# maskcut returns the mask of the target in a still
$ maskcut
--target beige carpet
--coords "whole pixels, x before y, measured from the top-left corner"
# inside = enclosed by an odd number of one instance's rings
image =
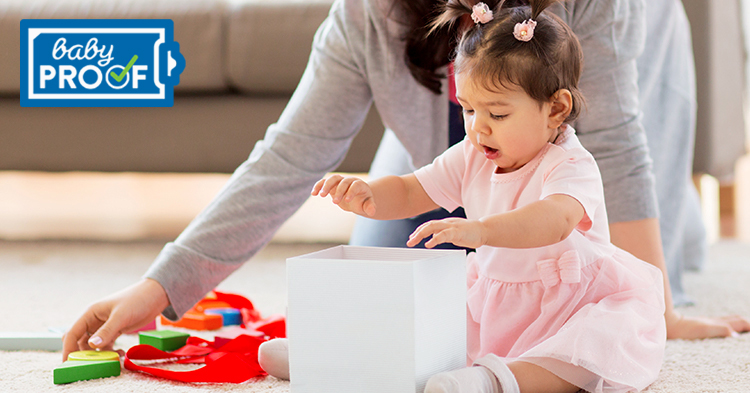
[[[70,325],[89,303],[137,280],[160,250],[162,244],[152,242],[122,243],[68,242],[0,242],[0,331],[45,331],[50,327]],[[120,377],[57,386],[52,383],[52,369],[61,362],[61,353],[33,352],[0,352],[0,392],[224,392],[289,392],[289,384],[270,377],[237,385],[193,385],[169,382],[124,370]],[[667,349],[666,361],[659,379],[648,392],[750,392],[750,333],[737,338],[694,341],[669,341]],[[688,291],[699,301],[697,306],[681,310],[687,314],[719,315],[729,313],[750,314],[750,245],[726,240],[712,247],[710,262],[704,273],[687,275],[686,280]],[[325,244],[301,245],[272,244],[221,285],[220,289],[243,294],[252,299],[263,314],[285,312],[286,288],[284,262],[287,257],[299,255],[330,246]],[[138,339],[124,335],[118,342],[119,347],[126,348],[136,343]]]

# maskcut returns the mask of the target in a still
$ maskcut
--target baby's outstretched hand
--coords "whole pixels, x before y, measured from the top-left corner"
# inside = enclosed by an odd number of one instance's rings
[[[316,183],[310,195],[324,197],[330,194],[334,204],[336,204],[344,210],[368,217],[373,217],[376,211],[376,207],[370,186],[364,181],[355,177],[344,177],[340,175],[332,175],[331,177],[322,179]]]
[[[429,221],[419,226],[410,236],[406,244],[409,247],[413,247],[419,244],[422,239],[432,236],[430,240],[425,243],[425,248],[432,248],[443,243],[451,243],[459,247],[474,248],[478,248],[484,244],[483,235],[483,224],[477,220],[471,220],[460,218],[448,218],[446,219]]]

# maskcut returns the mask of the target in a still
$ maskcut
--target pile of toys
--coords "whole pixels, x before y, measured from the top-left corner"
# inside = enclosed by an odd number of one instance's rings
[[[240,383],[252,378],[266,374],[258,364],[257,355],[259,345],[270,339],[286,337],[286,321],[284,315],[274,315],[263,319],[248,298],[239,295],[215,291],[210,293],[175,323],[161,316],[161,327],[176,327],[189,330],[204,331],[218,330],[212,342],[183,332],[163,329],[138,331],[140,344],[128,349],[123,364],[126,369],[176,381],[211,383]],[[59,384],[120,375],[119,355],[115,352],[105,351],[78,351],[70,354],[68,360],[54,369],[54,383]],[[204,364],[204,366],[190,371],[175,371],[153,366],[157,363],[179,363]]]

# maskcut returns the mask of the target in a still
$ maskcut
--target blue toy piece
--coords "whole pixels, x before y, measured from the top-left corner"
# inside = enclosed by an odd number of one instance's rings
[[[215,308],[213,309],[207,309],[203,312],[206,314],[213,315],[221,315],[223,318],[223,326],[234,325],[242,325],[242,317],[239,309],[231,308]]]

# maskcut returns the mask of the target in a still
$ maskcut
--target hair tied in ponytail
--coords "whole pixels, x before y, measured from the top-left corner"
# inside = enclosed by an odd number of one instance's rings
[[[537,22],[531,19],[529,19],[522,22],[517,23],[514,27],[513,34],[516,39],[520,41],[527,42],[533,38],[534,32]]]
[[[483,2],[480,2],[472,7],[471,19],[477,24],[485,24],[493,20],[493,11],[489,9],[488,5]]]

